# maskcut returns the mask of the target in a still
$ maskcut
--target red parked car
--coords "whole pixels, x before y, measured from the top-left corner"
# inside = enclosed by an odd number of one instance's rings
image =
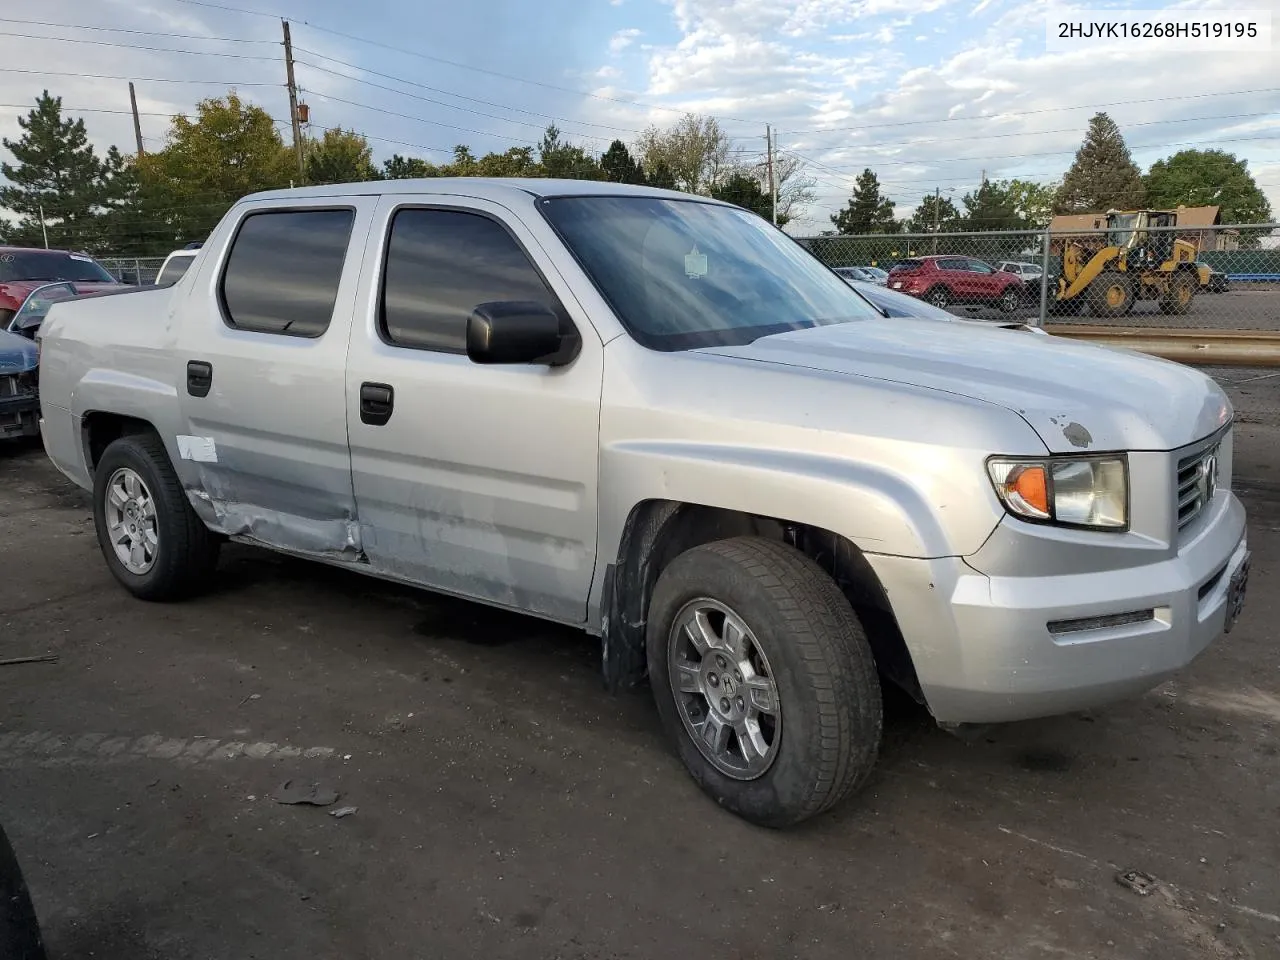
[[[995,305],[1007,313],[1015,311],[1026,300],[1026,287],[1016,274],[996,270],[989,264],[973,258],[958,256],[939,255],[907,259],[900,262],[889,271],[888,286],[924,300],[937,307],[944,308],[952,304]]]
[[[61,250],[0,246],[0,329],[4,329],[30,293],[39,287],[55,281],[71,281],[75,286],[77,293],[81,294],[119,288],[121,283],[96,261],[87,255]]]

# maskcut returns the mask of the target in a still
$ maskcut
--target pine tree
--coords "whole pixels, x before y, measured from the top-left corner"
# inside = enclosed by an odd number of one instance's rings
[[[3,144],[17,163],[0,163],[0,171],[9,184],[0,188],[0,206],[16,215],[19,222],[13,237],[20,242],[43,245],[42,218],[50,246],[94,250],[103,206],[111,201],[112,180],[123,164],[117,152],[113,160],[104,164],[88,140],[83,120],[63,118],[61,97],[51,97],[46,89],[36,100],[35,109],[17,121],[24,134],[16,141],[3,139]]]
[[[620,140],[614,140],[601,158],[600,166],[607,181],[630,184],[643,184],[645,180],[642,168],[632,157],[626,145]]]
[[[669,166],[663,160],[659,160],[655,163],[651,164],[645,179],[647,184],[652,187],[673,190],[677,188],[675,177]]]
[[[1106,113],[1100,112],[1091,119],[1085,138],[1062,182],[1053,206],[1058,213],[1103,213],[1110,209],[1139,209],[1146,203],[1146,192],[1141,172],[1133,160],[1117,125]]]
[[[952,200],[947,197],[939,197],[934,194],[929,194],[923,198],[907,222],[907,229],[913,233],[933,233],[936,226],[939,231],[955,229],[960,216],[959,212]]]
[[[881,194],[878,179],[872,170],[867,168],[857,177],[852,195],[845,209],[829,218],[840,234],[847,235],[874,233],[895,233],[899,228],[894,216],[894,206],[891,200]]]

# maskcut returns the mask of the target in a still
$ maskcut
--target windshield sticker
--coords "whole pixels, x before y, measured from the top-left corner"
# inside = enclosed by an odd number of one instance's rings
[[[699,252],[696,243],[690,253],[685,256],[684,261],[686,275],[692,279],[700,279],[708,274],[708,259],[706,255]]]
[[[74,261],[91,263],[94,261],[90,257],[72,253],[68,254],[68,258]]]

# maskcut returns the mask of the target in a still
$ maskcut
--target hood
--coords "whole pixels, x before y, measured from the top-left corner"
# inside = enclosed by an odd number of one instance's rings
[[[0,375],[8,375],[30,371],[36,368],[38,361],[38,348],[34,342],[22,336],[6,331],[0,331]]]
[[[897,318],[890,320],[855,321],[765,337],[747,345],[704,349],[700,352],[894,382],[947,392],[1001,406],[1024,418],[1053,453],[1175,449],[1207,436],[1231,419],[1231,404],[1216,383],[1193,368],[1127,351],[978,325]]]
[[[59,281],[43,280],[17,280],[0,283],[0,308],[17,311],[30,293],[40,287]],[[94,282],[79,282],[71,281],[78,294],[83,294],[116,289],[127,285],[116,283]]]

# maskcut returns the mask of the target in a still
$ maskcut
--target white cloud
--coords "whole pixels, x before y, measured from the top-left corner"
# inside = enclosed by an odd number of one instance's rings
[[[638,36],[643,32],[635,28],[627,28],[618,31],[610,38],[609,45],[609,49],[612,54],[619,54],[633,43]]]

